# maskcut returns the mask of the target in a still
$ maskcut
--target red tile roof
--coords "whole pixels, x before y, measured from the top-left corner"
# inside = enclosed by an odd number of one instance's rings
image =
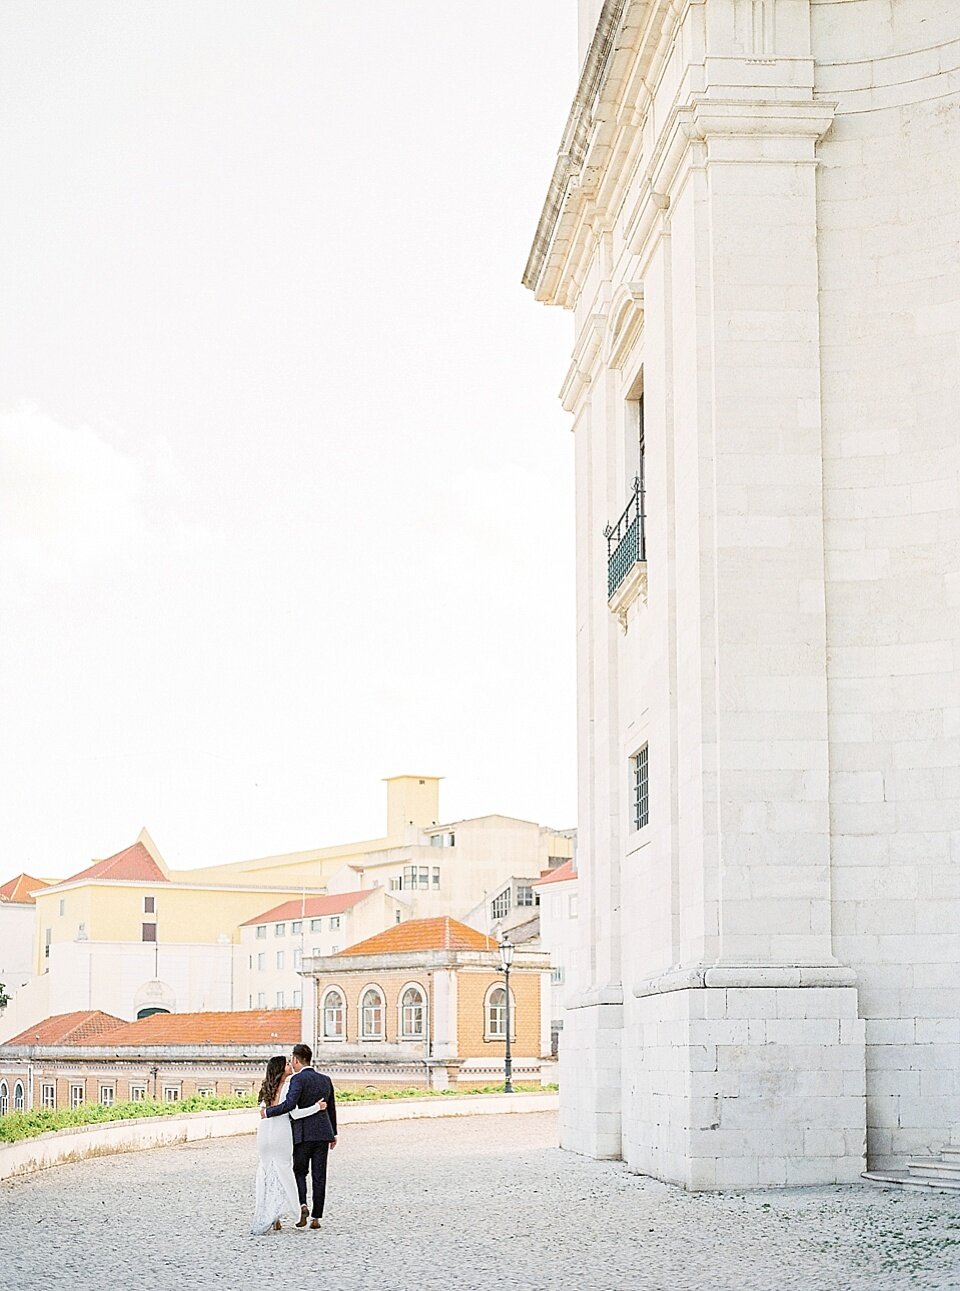
[[[30,876],[25,873],[22,873],[0,886],[0,903],[10,903],[35,904],[34,893],[38,890],[51,885],[47,882]]]
[[[449,917],[439,917],[426,919],[410,920],[392,926],[383,932],[346,948],[339,954],[347,956],[386,954],[442,949],[447,950],[497,950],[499,944],[491,938]]]
[[[540,886],[552,883],[560,882],[577,878],[577,873],[572,859],[561,866],[554,870],[549,872],[533,883],[532,886]]]
[[[138,842],[111,857],[96,862],[63,882],[71,882],[83,879],[101,879],[120,880],[155,883],[169,881],[142,841]]]
[[[98,1010],[83,1010],[60,1015],[53,1015],[25,1030],[16,1036],[3,1042],[4,1045],[31,1045],[36,1044],[51,1045],[99,1042],[97,1037],[126,1026],[124,1020]]]
[[[112,1047],[159,1045],[276,1045],[278,1049],[297,1043],[301,1033],[301,1016],[299,1008],[232,1012],[160,1013],[126,1024],[104,1039]]]
[[[324,915],[342,913],[371,895],[374,889],[334,895],[306,897],[305,903],[302,899],[294,899],[283,903],[254,918],[246,920],[240,927],[294,919],[318,917]]]

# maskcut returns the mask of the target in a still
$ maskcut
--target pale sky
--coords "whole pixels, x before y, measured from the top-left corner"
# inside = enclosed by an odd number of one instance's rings
[[[145,824],[171,866],[181,868],[380,835],[384,822],[384,775],[442,774],[441,813],[447,819],[498,811],[565,827],[576,824],[572,436],[557,397],[573,339],[570,317],[537,304],[519,283],[577,78],[575,0],[399,0],[346,4],[329,0],[3,0],[0,20],[0,881],[19,871],[61,876],[129,844]]]

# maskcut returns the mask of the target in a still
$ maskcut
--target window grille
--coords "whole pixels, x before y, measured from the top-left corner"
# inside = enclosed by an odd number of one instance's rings
[[[649,818],[648,750],[648,745],[644,744],[631,760],[632,780],[632,826],[634,830],[639,830],[648,824]]]

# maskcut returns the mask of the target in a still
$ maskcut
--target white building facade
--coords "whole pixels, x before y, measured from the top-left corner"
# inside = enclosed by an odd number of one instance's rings
[[[311,895],[276,906],[239,926],[239,943],[236,947],[233,986],[233,1006],[235,1010],[301,1008],[303,999],[303,962],[305,958],[337,955],[343,949],[409,917],[409,909],[383,887],[328,896]]]
[[[959,505],[960,188],[960,7],[924,0],[580,0],[583,72],[524,279],[540,300],[575,312],[575,354],[561,394],[577,436],[580,979],[568,999],[560,1061],[578,1078],[561,1083],[563,1144],[693,1188],[850,1182],[867,1167],[901,1168],[909,1155],[937,1151],[960,1118],[960,515]]]

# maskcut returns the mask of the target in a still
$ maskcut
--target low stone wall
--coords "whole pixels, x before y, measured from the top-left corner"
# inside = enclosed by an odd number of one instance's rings
[[[8,1144],[0,1144],[0,1181],[87,1158],[255,1132],[260,1114],[254,1109],[239,1109],[133,1119],[66,1128]],[[465,1095],[342,1103],[338,1108],[338,1127],[393,1120],[552,1111],[558,1108],[557,1092],[538,1093]]]

